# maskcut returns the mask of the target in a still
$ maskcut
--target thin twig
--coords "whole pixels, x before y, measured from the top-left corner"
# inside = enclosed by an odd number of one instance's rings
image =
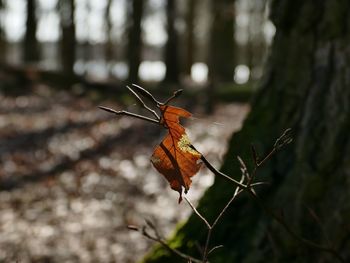
[[[123,111],[117,111],[107,107],[101,106],[99,106],[97,107],[108,112],[118,115],[123,115],[132,117],[144,120],[152,123],[159,124],[159,121],[155,119],[150,118],[142,115],[137,114],[122,110]]]
[[[160,105],[161,105],[163,104],[156,99],[155,98],[150,92],[143,88],[135,84],[132,84],[132,86],[136,88],[142,96],[146,97],[147,98],[152,102],[158,107]]]
[[[152,114],[153,114],[158,121],[160,120],[160,118],[156,112],[145,104],[145,103],[135,91],[128,86],[126,86],[129,91],[135,96],[140,105],[150,112]]]
[[[199,212],[186,196],[184,198],[194,212],[206,225],[210,230],[211,226],[207,220],[206,220],[204,216],[202,216]]]
[[[257,162],[256,166],[259,167],[260,167],[264,164],[277,152],[277,148],[273,148],[262,160]]]
[[[258,182],[250,184],[250,188],[253,188],[255,186],[266,185],[270,185],[270,183],[268,182]]]
[[[209,250],[208,255],[209,255],[217,249],[224,247],[223,245],[219,245],[215,246]]]
[[[231,204],[236,198],[243,190],[238,186],[237,186],[233,195],[231,198],[224,207],[216,218],[213,223],[208,230],[206,241],[203,254],[203,261],[204,263],[208,261],[207,260],[209,254],[208,250],[209,248],[209,244],[212,232],[214,228],[217,224],[223,215]],[[243,183],[245,178],[243,174],[240,181],[240,183]]]
[[[255,145],[251,145],[252,155],[254,163],[254,167],[253,170],[250,175],[250,179],[248,181],[246,185],[250,187],[253,182],[254,182],[258,168],[262,167],[265,163],[271,159],[274,154],[284,146],[292,142],[291,132],[291,128],[287,128],[282,134],[279,138],[277,138],[271,151],[263,157],[261,161],[257,154],[256,150],[254,146]],[[245,166],[243,159],[241,159],[241,160]]]
[[[204,156],[202,153],[201,158],[201,159],[208,169],[214,174],[218,176],[221,176],[232,182],[234,184],[242,189],[246,189],[247,187],[247,186],[232,178],[216,169]],[[190,146],[194,149],[196,148],[192,145]]]
[[[163,103],[161,104],[165,105],[169,104],[172,100],[178,97],[182,94],[183,90],[184,89],[180,89],[176,91],[175,91],[171,97],[170,97]]]
[[[169,246],[160,236],[158,236],[157,232],[155,232],[156,236],[151,235],[147,230],[146,227],[143,227],[141,232],[143,236],[144,236],[149,239],[159,243],[160,244],[171,252],[175,254],[184,259],[189,260],[196,263],[202,263],[202,261],[186,254],[181,252],[178,250]],[[154,230],[153,227],[152,229]]]
[[[155,240],[171,252],[177,255],[182,258],[189,260],[192,262],[198,263],[202,263],[202,261],[186,254],[181,252],[178,250],[170,247],[167,243],[162,240]]]
[[[217,217],[212,225],[212,229],[213,228],[217,225],[218,222],[226,211],[231,204],[236,198],[243,190],[238,187],[237,186],[233,195],[229,201],[224,208]]]
[[[240,164],[241,168],[242,175],[246,178],[247,182],[251,181],[250,180],[250,176],[246,165],[243,160],[242,160],[240,156],[237,156],[237,158]]]

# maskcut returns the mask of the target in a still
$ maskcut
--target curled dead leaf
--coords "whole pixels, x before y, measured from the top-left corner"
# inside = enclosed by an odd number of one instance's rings
[[[179,117],[190,117],[192,114],[183,109],[166,105],[160,106],[162,115],[161,120],[161,124],[169,131],[163,140],[155,149],[151,158],[151,161],[154,166],[167,180],[173,190],[178,191],[180,195],[179,202],[182,200],[182,192],[184,187],[186,194],[189,189],[192,181],[190,177],[194,176],[199,170],[202,164],[199,161],[201,157],[200,153],[191,147],[191,144],[183,126],[182,127],[179,121]]]

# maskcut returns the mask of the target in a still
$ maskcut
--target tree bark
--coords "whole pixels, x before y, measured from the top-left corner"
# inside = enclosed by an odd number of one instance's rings
[[[167,0],[166,10],[167,20],[167,35],[168,37],[165,48],[165,56],[166,72],[164,80],[165,83],[171,83],[175,84],[179,82],[179,73],[180,75],[179,66],[179,62],[178,47],[177,49],[178,43],[178,38],[177,33],[175,28],[176,10],[176,0]]]
[[[128,81],[134,83],[139,83],[139,77],[138,73],[141,60],[142,43],[141,36],[141,24],[144,6],[143,0],[133,0],[129,3],[128,9],[129,19],[130,23],[128,31],[128,50],[127,52],[129,68],[129,74]]]
[[[74,0],[66,0],[60,2],[61,20],[62,36],[61,43],[62,65],[63,71],[67,74],[74,75],[74,66],[76,54],[76,45],[75,28],[74,15],[75,11],[75,7]]]
[[[26,30],[24,40],[24,60],[26,63],[30,63],[37,62],[39,58],[39,54],[38,43],[36,37],[37,26],[36,15],[36,0],[27,0],[27,11],[26,26]]]
[[[350,141],[349,133],[350,123],[350,50],[349,46],[350,26],[350,2],[346,0],[325,0],[320,2],[311,0],[274,0],[271,6],[271,17],[277,29],[273,45],[259,90],[252,104],[252,110],[245,122],[241,131],[232,136],[223,166],[222,171],[237,178],[240,174],[238,164],[233,161],[238,154],[247,162],[251,159],[248,146],[253,143],[261,155],[273,146],[274,141],[285,128],[292,127],[294,142],[276,155],[258,174],[259,181],[268,181],[271,185],[262,187],[258,191],[264,203],[277,213],[283,212],[286,223],[300,236],[322,245],[330,244],[346,262],[350,262],[350,230],[349,226],[350,214]],[[282,226],[270,217],[248,196],[242,195],[231,207],[214,231],[210,246],[225,245],[209,256],[211,262],[338,262],[334,255],[302,244],[288,234]],[[198,255],[195,243],[204,244],[206,235],[205,225],[193,214],[169,243],[194,256]],[[216,178],[213,186],[209,188],[201,200],[198,208],[207,218],[211,222],[234,192],[223,178]],[[178,258],[164,249],[156,248],[144,262],[178,262]],[[320,225],[308,211],[307,207],[311,208],[319,219]]]

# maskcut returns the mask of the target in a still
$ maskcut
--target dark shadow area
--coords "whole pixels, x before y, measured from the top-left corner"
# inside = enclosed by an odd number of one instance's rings
[[[39,172],[33,172],[26,174],[14,174],[2,180],[0,178],[0,191],[9,191],[21,187],[29,183],[35,183],[44,180],[51,179],[66,170],[70,169],[79,162],[84,160],[91,161],[105,155],[108,155],[116,147],[122,149],[128,146],[137,145],[137,147],[143,147],[152,143],[159,134],[157,130],[147,133],[147,143],[145,140],[145,136],[139,136],[140,130],[145,130],[145,125],[139,124],[124,130],[118,135],[108,137],[101,142],[95,147],[79,152],[79,159],[73,160],[68,157],[64,157],[56,164],[48,170]],[[21,150],[30,150],[30,148],[24,149],[22,145],[17,144],[16,146]],[[58,132],[64,132],[61,130],[53,129],[51,133]],[[15,148],[12,148],[11,151],[19,151]],[[74,127],[78,129],[78,126]],[[32,137],[31,139],[36,139]],[[85,125],[84,129],[87,125]]]
[[[58,127],[50,127],[43,130],[36,131],[32,132],[20,132],[16,134],[12,134],[5,138],[4,137],[4,142],[0,143],[0,154],[4,154],[8,152],[20,152],[24,151],[33,150],[37,148],[45,146],[45,144],[51,137],[55,135],[69,132],[78,129],[87,129],[92,126],[112,119],[110,116],[109,118],[97,119],[92,121],[84,122],[73,122],[67,123]]]

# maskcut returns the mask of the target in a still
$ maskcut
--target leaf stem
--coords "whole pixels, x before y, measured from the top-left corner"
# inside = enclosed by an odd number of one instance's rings
[[[221,176],[225,178],[233,183],[237,186],[242,189],[247,189],[247,186],[232,178],[224,173],[223,173],[218,170],[205,158],[203,154],[201,155],[201,159],[208,169],[213,173],[218,176]],[[193,149],[196,149],[194,148],[196,147],[192,146]]]

